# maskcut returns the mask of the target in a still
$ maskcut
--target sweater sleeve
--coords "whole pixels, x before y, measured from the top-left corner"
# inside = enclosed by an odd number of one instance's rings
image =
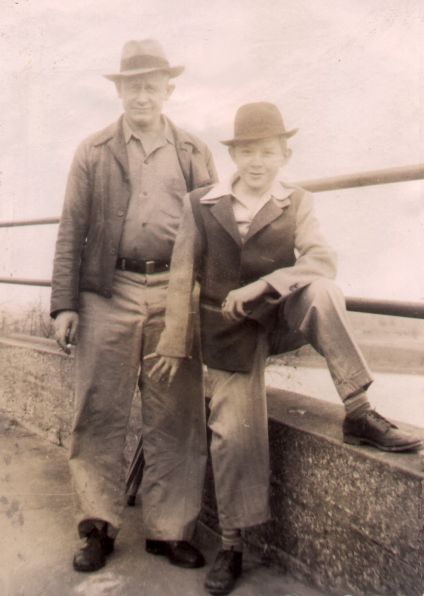
[[[296,216],[295,247],[297,258],[293,266],[276,270],[262,278],[284,298],[293,292],[321,277],[333,279],[336,274],[336,267],[337,259],[335,251],[328,244],[321,231],[314,211],[312,194],[305,191],[299,202]]]
[[[194,219],[189,195],[186,195],[182,217],[172,256],[170,279],[167,296],[165,327],[161,335],[156,351],[159,355],[174,357],[190,357],[192,348],[195,319],[197,315],[197,311],[193,293],[197,264],[200,256],[201,242],[200,235]]]

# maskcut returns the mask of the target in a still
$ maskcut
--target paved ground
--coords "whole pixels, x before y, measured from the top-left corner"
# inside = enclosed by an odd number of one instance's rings
[[[203,585],[205,570],[182,570],[171,566],[166,560],[146,554],[140,527],[140,507],[126,510],[125,524],[118,540],[116,551],[104,569],[92,574],[78,574],[71,569],[72,554],[77,543],[73,521],[72,504],[73,498],[68,473],[65,451],[48,443],[0,417],[0,596],[136,596],[197,596],[206,594]],[[238,596],[319,596],[318,592],[306,587],[275,569],[260,567],[254,559],[248,559],[246,571],[233,595]],[[213,544],[200,544],[209,562],[213,559]]]

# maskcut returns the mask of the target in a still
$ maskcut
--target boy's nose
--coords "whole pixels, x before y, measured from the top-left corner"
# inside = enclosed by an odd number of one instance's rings
[[[255,152],[257,153],[253,153],[251,157],[251,163],[254,164],[259,164],[259,166],[262,162],[262,156],[260,152]]]

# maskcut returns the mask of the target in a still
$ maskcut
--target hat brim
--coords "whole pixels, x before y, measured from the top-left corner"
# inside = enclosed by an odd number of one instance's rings
[[[126,71],[121,72],[116,74],[107,74],[102,76],[111,81],[116,82],[120,80],[139,75],[142,75],[154,72],[167,72],[172,79],[180,75],[185,70],[185,66],[176,66],[174,67],[158,68],[160,67],[148,68],[134,69]]]
[[[281,132],[273,134],[265,133],[267,134],[244,137],[238,137],[233,139],[220,141],[223,144],[227,146],[233,146],[235,145],[273,137],[276,136],[280,137],[289,138],[298,132],[299,128],[295,128],[288,131]]]

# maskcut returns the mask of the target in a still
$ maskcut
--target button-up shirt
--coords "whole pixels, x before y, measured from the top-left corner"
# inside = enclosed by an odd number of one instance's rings
[[[122,257],[147,260],[169,260],[171,255],[182,212],[183,198],[187,191],[186,184],[177,156],[174,138],[165,119],[163,129],[157,133],[140,136],[134,132],[124,117],[123,126],[128,155],[131,187],[132,191],[120,243],[119,254]]]

